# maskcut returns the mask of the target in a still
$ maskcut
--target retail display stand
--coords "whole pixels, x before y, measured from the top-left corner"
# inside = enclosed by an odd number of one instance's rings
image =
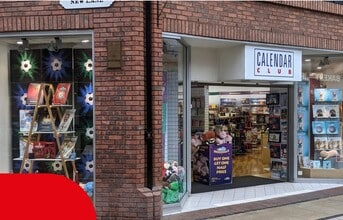
[[[56,104],[52,101],[55,94],[54,88],[52,84],[42,83],[38,84],[37,83],[28,85],[32,87],[29,91],[32,92],[30,95],[29,105],[34,106],[33,115],[30,122],[29,130],[20,132],[23,136],[27,136],[27,139],[22,157],[14,159],[17,160],[21,160],[20,173],[23,173],[26,163],[29,162],[30,166],[29,172],[33,173],[33,165],[35,161],[44,161],[51,162],[60,161],[62,165],[65,177],[69,178],[68,168],[66,163],[71,161],[73,174],[73,180],[76,181],[77,172],[75,162],[76,159],[74,154],[70,159],[70,152],[75,146],[77,138],[71,140],[76,140],[72,143],[64,144],[63,139],[70,140],[69,136],[75,132],[68,129],[59,129],[55,123],[57,118],[61,125],[66,115],[62,115],[61,108],[64,107],[66,108],[65,112],[68,112],[74,106],[63,103]],[[50,145],[45,142],[40,140],[42,134],[53,134],[55,142],[48,142]],[[38,143],[38,149],[32,147]],[[42,115],[42,111],[47,111],[47,114]],[[68,123],[70,124],[72,120],[68,119]],[[69,153],[67,158],[65,152]],[[64,149],[65,145],[69,149]],[[41,145],[43,142],[44,146]]]
[[[319,169],[330,169],[325,171],[327,172],[333,168],[341,168],[339,164],[341,160],[342,141],[341,118],[341,112],[340,112],[342,97],[342,89],[315,88],[314,91],[314,105],[312,105],[313,113],[312,129],[314,148],[314,160],[311,160],[309,166],[310,168]]]
[[[232,184],[232,145],[228,143],[219,145],[215,144],[204,144],[200,146],[198,152],[196,156],[196,160],[193,169],[193,177],[195,182],[203,183],[206,184],[211,185]]]
[[[268,107],[269,111],[269,117],[268,126],[269,130],[268,137],[268,145],[270,153],[270,171],[272,179],[286,180],[288,175],[287,165],[288,151],[288,114],[288,97],[287,93],[271,93],[266,95],[266,103]]]

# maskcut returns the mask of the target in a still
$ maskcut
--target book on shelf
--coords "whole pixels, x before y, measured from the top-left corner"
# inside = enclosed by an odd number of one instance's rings
[[[20,132],[29,132],[32,122],[34,114],[34,109],[26,110],[21,109],[20,111],[19,109],[19,122]],[[34,122],[33,127],[33,131],[36,131],[37,129],[37,122]]]
[[[30,83],[28,87],[26,103],[28,104],[26,105],[35,105],[39,100],[39,104],[42,104],[43,102],[44,94],[42,91],[39,99],[38,97],[41,86],[41,84],[39,83]]]
[[[68,131],[70,125],[75,115],[75,111],[77,110],[74,109],[66,109],[66,111],[64,113],[59,125],[58,130],[59,131],[64,132]]]
[[[62,105],[66,104],[68,97],[69,92],[71,85],[71,83],[58,83],[54,94],[53,96],[52,103],[54,105]]]
[[[35,142],[33,142],[33,150],[34,158],[41,158],[52,159],[56,158],[56,146],[55,142],[37,141]]]
[[[53,130],[52,123],[56,123],[55,122],[54,118],[50,118],[49,114],[47,114],[43,115],[43,116],[39,118],[38,127],[38,131],[43,132],[52,132]]]
[[[57,158],[61,158],[61,155],[63,155],[63,158],[70,158],[71,155],[75,148],[76,143],[78,138],[78,136],[65,136],[61,144],[61,148],[59,153],[57,157]]]

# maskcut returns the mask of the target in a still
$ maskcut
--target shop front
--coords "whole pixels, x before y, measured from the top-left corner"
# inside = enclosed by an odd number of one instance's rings
[[[155,1],[23,1],[15,2],[7,1],[0,5],[1,94],[0,101],[2,105],[0,172],[51,173],[61,174],[80,184],[90,196],[100,219],[161,219],[162,209],[180,207],[190,194],[234,186],[245,178],[273,181],[315,181],[319,178],[328,181],[341,177],[341,105],[342,41],[342,6],[330,2],[214,1]],[[38,90],[48,95],[42,98],[27,94],[35,85],[40,86]],[[66,136],[61,140],[52,134],[62,133]],[[64,139],[75,144],[71,146],[63,143]],[[66,150],[59,153],[65,144]]]
[[[342,87],[339,74],[342,70],[338,66],[342,61],[340,51],[320,51],[309,48],[298,48],[273,45],[228,41],[184,35],[164,33],[164,74],[175,74],[174,101],[178,100],[178,110],[174,113],[178,139],[178,156],[173,161],[182,161],[182,175],[187,175],[180,178],[187,191],[181,191],[175,201],[165,200],[165,210],[170,209],[172,203],[182,203],[189,193],[196,193],[273,183],[284,181],[313,181],[317,178],[325,179],[329,182],[341,178],[340,153],[342,136],[340,124]],[[174,58],[174,72],[170,72],[167,67],[171,64],[170,56]],[[230,153],[226,155],[218,155],[218,148]],[[178,71],[182,69],[182,77],[177,79]],[[173,99],[165,99],[166,106]],[[165,91],[173,90],[166,84]],[[165,149],[169,149],[168,144],[164,144]],[[165,153],[165,160],[170,159]],[[182,49],[181,53],[175,46]]]

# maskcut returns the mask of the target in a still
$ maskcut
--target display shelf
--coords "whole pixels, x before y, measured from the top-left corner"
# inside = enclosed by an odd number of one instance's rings
[[[336,93],[337,96],[335,100],[331,90],[337,90],[333,89],[318,88],[314,90],[314,102],[312,105],[313,114],[311,123],[312,127],[313,145],[314,143],[313,152],[313,160],[311,161],[325,161],[325,157],[323,160],[322,152],[333,155],[328,158],[334,157],[332,158],[341,157],[342,153],[342,135],[341,112],[340,108],[341,104],[341,95],[338,93]],[[321,171],[317,171],[313,170],[307,171],[306,169],[307,176],[313,177],[318,175],[322,175]],[[328,169],[324,168],[324,165],[321,163],[319,168],[329,172]],[[339,168],[334,166],[338,165],[334,160],[332,163],[332,168]],[[311,169],[315,169],[317,167],[310,167]]]
[[[62,159],[60,158],[35,158],[31,159],[29,158],[25,158],[25,160],[30,161],[62,161]],[[80,158],[78,157],[76,158],[65,158],[64,160],[67,162],[80,160]],[[13,160],[17,161],[21,161],[24,159],[22,158],[15,158]]]
[[[72,105],[63,105],[65,104],[51,105],[55,92],[53,85],[48,83],[32,83],[35,87],[34,94],[30,94],[30,103],[35,102],[33,115],[30,121],[29,131],[20,131],[19,134],[27,137],[23,154],[23,157],[13,159],[16,160],[21,160],[20,173],[23,173],[25,163],[29,160],[30,166],[29,172],[32,172],[33,164],[36,161],[44,161],[48,162],[57,161],[61,161],[64,174],[69,179],[69,174],[66,162],[72,162],[73,178],[74,180],[77,173],[75,163],[76,158],[72,159],[65,156],[70,154],[74,148],[77,140],[77,138],[73,141],[66,137],[70,134],[76,133],[74,131],[68,129],[74,116],[69,114],[68,110],[65,110],[64,115],[62,115],[61,107],[66,107],[67,109],[73,107]],[[54,140],[49,142],[45,141],[41,141],[42,134],[53,134]],[[63,132],[55,125],[57,119],[60,123],[59,126],[66,125],[67,129]],[[44,115],[39,109],[45,109]],[[41,121],[39,121],[39,116],[43,116]],[[57,107],[56,111],[51,110]],[[65,140],[69,142],[63,142]],[[57,153],[56,150],[56,145],[57,147]],[[44,131],[46,129],[49,131]],[[30,89],[31,84],[29,86]]]

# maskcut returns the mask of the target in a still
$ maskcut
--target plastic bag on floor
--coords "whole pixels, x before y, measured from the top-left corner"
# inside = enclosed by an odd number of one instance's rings
[[[162,198],[163,202],[168,204],[175,203],[179,201],[179,182],[177,181],[175,181],[170,183],[169,187],[164,187],[162,190]]]

